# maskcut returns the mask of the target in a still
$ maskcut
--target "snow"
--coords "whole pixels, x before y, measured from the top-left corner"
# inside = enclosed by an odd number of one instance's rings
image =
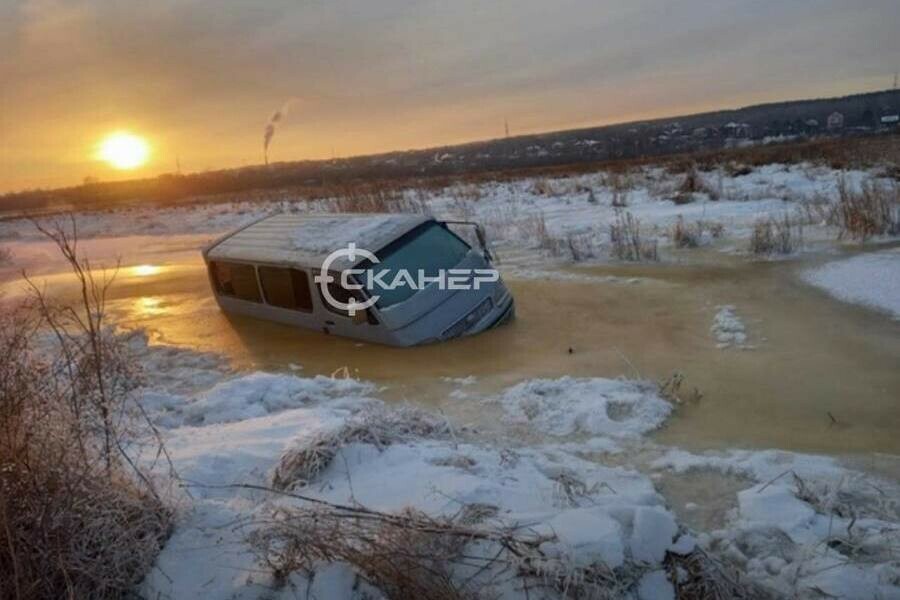
[[[648,478],[632,470],[598,465],[552,450],[519,449],[505,452],[483,443],[422,439],[380,448],[367,443],[350,443],[340,450],[341,460],[334,460],[302,493],[313,498],[344,504],[358,503],[371,509],[394,512],[411,505],[434,515],[453,515],[462,504],[479,503],[498,507],[496,519],[508,524],[526,524],[536,532],[555,533],[557,539],[541,546],[548,557],[562,557],[576,565],[587,565],[600,559],[612,566],[635,560],[658,565],[675,532],[654,537],[652,527],[661,523],[664,528],[675,524]],[[315,433],[329,431],[378,401],[361,399],[342,403],[329,401],[236,422],[181,427],[170,431],[166,442],[176,468],[194,496],[193,506],[163,550],[156,568],[142,585],[142,592],[187,598],[201,593],[205,598],[257,597],[265,592],[251,575],[258,569],[243,539],[254,516],[264,516],[278,498],[223,486],[232,483],[267,484],[271,467],[285,449],[315,438]],[[330,583],[320,582],[325,597],[337,597],[338,590],[348,590],[346,573],[337,570]],[[579,494],[563,492],[560,481],[580,481]],[[638,534],[627,535],[632,522]]]
[[[670,548],[678,531],[678,528],[671,514],[666,511],[654,508],[640,507],[635,510],[632,532],[629,544],[632,556],[636,560],[648,563],[659,563],[663,560],[666,550]]]
[[[596,378],[582,378],[564,377],[557,379],[536,379],[525,381],[504,391],[498,398],[510,422],[524,424],[540,432],[557,437],[579,434],[604,435],[614,437],[635,437],[659,427],[670,414],[672,406],[658,395],[655,386],[642,382]]]
[[[291,235],[291,241],[294,249],[314,254],[327,254],[339,249],[347,248],[349,243],[354,243],[357,248],[375,251],[395,236],[399,223],[400,229],[409,228],[406,224],[409,220],[397,215],[357,215],[347,218],[321,218],[309,219],[297,225]]]
[[[885,312],[896,320],[900,320],[900,248],[863,254],[851,258],[830,262],[818,268],[806,271],[802,277],[811,284],[823,289],[835,297],[846,302],[859,304]]]
[[[787,487],[763,484],[738,492],[739,512],[742,525],[749,528],[754,526],[770,524],[773,515],[777,515],[778,527],[797,541],[801,534],[809,529],[816,515],[815,511],[809,505],[795,497]]]
[[[661,563],[668,552],[685,555],[698,548],[741,569],[746,579],[765,585],[781,597],[899,598],[900,592],[898,485],[848,468],[835,458],[772,450],[726,450],[697,453],[657,444],[646,437],[668,420],[673,410],[651,383],[601,378],[528,379],[486,397],[474,377],[455,377],[439,383],[454,400],[503,411],[487,435],[473,432],[451,436],[404,436],[387,446],[351,441],[302,491],[313,498],[394,512],[411,506],[433,515],[454,515],[464,503],[496,506],[496,522],[554,536],[541,550],[576,567],[598,562],[636,572],[627,593],[636,598],[674,598],[674,587]],[[182,499],[177,526],[140,590],[145,597],[278,599],[298,594],[320,598],[362,598],[365,587],[345,564],[322,565],[311,579],[301,573],[289,577],[294,588],[278,588],[250,551],[245,535],[275,508],[297,502],[230,484],[269,485],[283,453],[335,431],[372,410],[389,411],[375,385],[361,380],[302,376],[303,364],[291,364],[291,374],[234,373],[220,357],[152,343],[139,331],[125,338],[143,367],[142,403],[160,430],[181,481],[192,497]],[[505,277],[583,280],[597,285],[643,283],[644,279],[583,275],[558,269],[562,256],[534,228],[539,220],[551,241],[581,235],[594,260],[606,260],[609,225],[617,216],[611,200],[623,195],[603,172],[550,179],[479,183],[476,200],[461,187],[404,193],[400,209],[483,222],[501,257]],[[722,168],[700,175],[721,199],[699,192],[694,203],[679,206],[670,200],[681,179],[658,167],[643,167],[623,176],[628,211],[640,220],[645,233],[665,247],[676,219],[722,223],[726,247],[741,248],[759,216],[794,214],[804,202],[835,202],[840,179],[853,188],[877,176],[874,171],[841,171],[805,164],[760,166],[747,175],[731,176]],[[134,208],[77,215],[82,248],[102,256],[129,235],[126,253],[176,247],[192,256],[204,241],[273,212],[330,213],[342,206],[337,200],[288,198],[278,202],[239,202],[158,208]],[[874,307],[900,319],[900,249],[894,248],[833,261],[804,273],[804,279],[843,300]],[[662,475],[707,470],[739,476],[736,493],[729,489],[733,509],[710,532],[687,531],[654,485]],[[0,240],[13,251],[14,268],[43,268],[52,253],[30,225],[12,220],[0,222]],[[737,307],[718,305],[710,332],[720,347],[747,347],[748,333]],[[331,231],[328,247],[382,234],[383,219],[375,218]],[[322,252],[321,238],[297,233],[292,244]],[[825,225],[811,222],[804,239],[834,237]],[[499,597],[518,597],[512,584],[497,591]]]
[[[187,398],[150,392],[144,394],[144,402],[160,411],[158,418],[164,426],[173,427],[180,424],[195,425],[236,422],[299,407],[314,401],[354,398],[364,398],[374,390],[374,386],[351,379],[334,379],[320,375],[312,378],[306,378],[257,372],[217,384],[209,390],[191,398]]]
[[[639,583],[637,593],[639,600],[674,600],[675,596],[675,589],[663,570],[657,570],[643,576]]]
[[[856,598],[900,598],[900,563],[891,548],[900,542],[900,516],[894,503],[884,499],[900,497],[900,487],[895,483],[878,479],[844,468],[833,458],[776,451],[755,451],[737,450],[715,453],[693,454],[679,449],[671,449],[654,461],[654,466],[681,472],[696,469],[712,469],[751,477],[757,483],[737,493],[738,505],[732,520],[726,528],[700,535],[700,544],[743,565],[749,576],[786,596]],[[885,556],[885,561],[866,569],[862,559],[828,542],[845,541],[854,546],[865,547],[870,556]]]
[[[599,562],[635,576],[624,583],[634,598],[674,598],[674,588],[662,564],[668,552],[685,555],[699,548],[741,568],[748,578],[782,594],[814,599],[819,591],[845,598],[893,597],[900,592],[900,564],[886,551],[900,543],[900,518],[883,499],[900,497],[898,486],[846,469],[834,458],[779,451],[734,450],[698,453],[651,444],[643,435],[664,423],[672,409],[651,383],[594,378],[531,379],[481,400],[500,404],[510,430],[494,429],[488,436],[460,426],[421,436],[402,424],[409,413],[383,404],[374,385],[364,381],[256,372],[219,378],[207,389],[176,392],[149,387],[142,390],[149,413],[161,426],[174,467],[192,495],[173,533],[140,590],[147,597],[272,598],[274,583],[247,545],[246,536],[280,506],[296,506],[300,501],[230,484],[271,485],[280,458],[373,413],[392,415],[400,434],[389,444],[347,441],[301,491],[303,495],[333,503],[355,504],[390,513],[413,507],[432,515],[454,515],[463,505],[478,504],[497,508],[490,522],[552,537],[540,546],[545,555],[577,568]],[[734,511],[722,529],[696,535],[680,525],[653,484],[660,471],[682,472],[707,468],[748,478],[746,487],[737,492]],[[344,564],[322,565],[311,579],[301,573],[292,574],[284,595],[308,589],[319,597],[364,598],[364,594],[352,570]],[[150,346],[137,334],[131,343],[141,350],[149,375],[185,360],[184,351]],[[853,541],[875,558],[869,563],[856,562],[824,542],[853,530]],[[503,598],[520,598],[515,582],[486,573],[478,586]],[[585,457],[583,453],[621,444],[629,445],[613,465]],[[524,446],[510,437],[521,426],[545,436],[543,445]],[[478,401],[474,377],[445,378],[443,383],[468,392]],[[852,518],[843,512],[839,500],[846,497],[857,512]],[[657,456],[645,464],[635,459],[646,451]],[[197,358],[199,370],[220,368]]]
[[[684,176],[654,166],[640,167],[613,180],[604,172],[553,178],[525,178],[513,181],[454,185],[439,191],[407,190],[385,208],[399,212],[478,221],[484,225],[491,241],[500,251],[502,269],[518,275],[540,267],[538,257],[546,255],[558,261],[568,256],[568,239],[574,235],[589,250],[587,260],[609,260],[609,225],[615,221],[620,210],[612,200],[626,198],[626,210],[640,220],[644,234],[664,247],[672,244],[670,230],[680,216],[689,226],[696,221],[723,226],[724,250],[744,248],[756,221],[761,217],[804,214],[801,208],[805,203],[836,202],[841,180],[850,188],[859,188],[864,181],[877,181],[882,176],[877,170],[839,170],[803,163],[794,165],[771,164],[755,168],[749,175],[730,175],[724,167],[698,174],[706,187],[714,191],[718,201],[703,192],[695,194],[697,201],[679,206],[672,201]],[[306,199],[285,194],[283,200],[242,201],[235,197],[229,202],[187,204],[181,206],[129,208],[77,214],[81,241],[103,237],[205,235],[204,241],[274,213],[323,215],[320,224],[300,227],[292,238],[296,248],[315,253],[330,252],[354,240],[360,248],[384,233],[387,217],[367,215],[359,220],[330,219],[326,215],[344,209],[342,198]],[[7,240],[17,260],[30,254],[21,247],[42,238],[34,227],[20,220],[0,221],[0,240]],[[815,224],[824,238],[834,237],[821,223],[812,223],[804,230],[807,241],[816,238]],[[40,219],[46,225],[54,220],[50,217]],[[546,267],[548,274],[559,270]]]
[[[608,514],[600,514],[589,509],[576,509],[563,512],[549,520],[547,524],[558,537],[558,542],[544,544],[544,551],[552,550],[568,555],[571,561],[578,566],[586,566],[598,558],[605,564],[614,568],[622,565],[625,560],[625,547],[622,537],[622,525]]]
[[[713,323],[711,327],[711,331],[717,342],[717,348],[727,348],[733,346],[744,347],[747,340],[746,330],[742,320],[737,316],[734,305],[721,305],[716,307],[718,311],[714,317]]]

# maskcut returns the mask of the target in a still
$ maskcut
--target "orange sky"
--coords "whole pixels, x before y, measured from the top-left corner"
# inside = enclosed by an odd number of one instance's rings
[[[261,163],[263,129],[270,115],[288,99],[296,99],[272,140],[271,160],[321,158],[436,145],[501,136],[506,117],[514,134],[591,125],[784,99],[844,94],[887,88],[900,64],[900,2],[881,0],[853,3],[825,0],[679,0],[632,0],[624,3],[600,0],[454,0],[275,0],[263,3],[248,0],[127,2],[111,0],[0,0],[0,191],[74,184],[89,176],[105,180],[173,172],[178,158],[183,172]],[[116,171],[95,159],[96,145],[108,131],[126,129],[147,137],[154,149],[148,165],[134,171]]]

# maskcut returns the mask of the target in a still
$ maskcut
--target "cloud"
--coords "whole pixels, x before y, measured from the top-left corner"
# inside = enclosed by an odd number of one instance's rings
[[[18,4],[0,3],[0,132],[16,153],[3,150],[0,189],[46,181],[49,175],[76,182],[95,166],[81,157],[87,144],[105,128],[127,126],[141,129],[157,139],[159,161],[177,152],[187,170],[259,162],[259,117],[270,112],[273,100],[303,94],[303,110],[279,136],[279,157],[286,159],[357,153],[445,143],[501,134],[504,116],[517,133],[781,98],[856,91],[861,86],[888,87],[900,49],[895,27],[900,20],[900,6],[893,0],[871,0],[861,5],[829,0],[680,0],[556,0],[458,0],[451,2],[432,0],[276,0],[260,3],[237,0],[165,0],[139,4],[100,0],[27,0]]]

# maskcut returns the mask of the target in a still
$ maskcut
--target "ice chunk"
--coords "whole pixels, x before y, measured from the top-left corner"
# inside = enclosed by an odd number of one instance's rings
[[[666,551],[671,546],[674,536],[678,533],[678,528],[672,516],[667,512],[659,508],[642,506],[636,508],[634,518],[633,529],[630,540],[631,555],[634,560],[655,564],[662,562]]]

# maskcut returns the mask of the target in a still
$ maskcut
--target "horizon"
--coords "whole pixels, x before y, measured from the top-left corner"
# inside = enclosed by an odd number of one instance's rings
[[[228,169],[264,164],[263,136],[267,123],[273,128],[267,158],[272,162],[322,160],[462,144],[503,137],[506,121],[512,137],[680,116],[773,102],[841,96],[886,90],[896,71],[900,47],[893,25],[900,20],[900,7],[880,0],[863,8],[813,2],[765,3],[767,8],[731,2],[710,7],[698,0],[674,7],[652,0],[620,6],[610,2],[599,5],[569,0],[549,19],[544,5],[532,1],[505,6],[415,4],[393,1],[376,9],[351,0],[335,5],[246,7],[233,0],[219,12],[201,3],[123,9],[99,0],[65,4],[51,0],[30,0],[0,8],[0,50],[11,59],[0,65],[0,80],[17,83],[0,88],[0,193],[78,185],[88,178],[110,181],[150,178],[166,173]],[[119,131],[147,141],[147,158],[137,161],[101,160],[100,146]],[[826,34],[832,41],[826,49],[816,42]]]

